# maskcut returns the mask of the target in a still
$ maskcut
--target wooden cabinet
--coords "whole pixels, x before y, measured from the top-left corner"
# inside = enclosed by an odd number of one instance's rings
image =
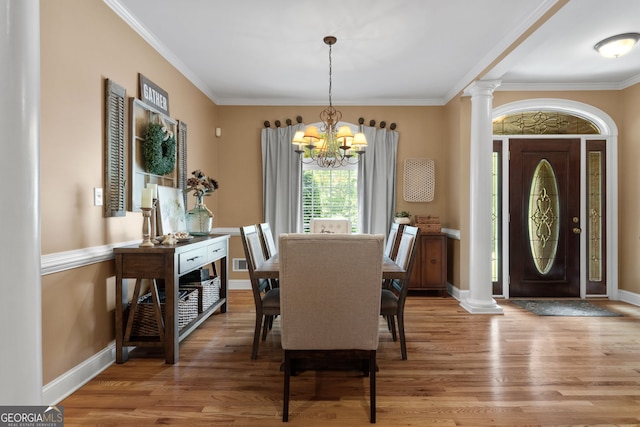
[[[447,290],[447,235],[443,233],[423,233],[421,232],[418,237],[415,258],[411,276],[409,289],[412,291],[436,291],[445,297]]]

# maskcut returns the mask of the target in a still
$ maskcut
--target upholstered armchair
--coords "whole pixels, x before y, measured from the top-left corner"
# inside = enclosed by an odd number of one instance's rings
[[[281,323],[281,340],[284,351],[284,387],[283,422],[288,420],[290,377],[295,374],[297,363],[322,360],[323,367],[336,361],[360,359],[358,367],[370,380],[370,422],[375,423],[375,399],[376,351],[378,346],[383,252],[384,244],[382,235],[332,234],[282,234],[279,241]]]

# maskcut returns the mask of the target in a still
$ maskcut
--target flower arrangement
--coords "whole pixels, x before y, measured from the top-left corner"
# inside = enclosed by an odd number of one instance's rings
[[[214,192],[218,189],[218,183],[216,180],[212,179],[207,176],[199,169],[192,172],[193,176],[187,179],[187,191],[193,191],[196,198],[200,199],[204,196],[209,195]]]

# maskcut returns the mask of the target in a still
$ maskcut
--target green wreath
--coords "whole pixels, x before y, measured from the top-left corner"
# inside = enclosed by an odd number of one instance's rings
[[[176,155],[176,143],[175,138],[172,134],[168,134],[163,125],[151,123],[148,127],[143,146],[143,150],[145,161],[145,165],[148,172],[157,175],[165,175],[170,173],[175,169]]]

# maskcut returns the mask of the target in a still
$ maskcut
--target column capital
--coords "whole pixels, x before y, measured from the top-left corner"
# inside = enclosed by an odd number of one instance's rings
[[[501,85],[501,80],[478,80],[473,82],[468,86],[464,89],[463,96],[491,96],[496,89]]]

